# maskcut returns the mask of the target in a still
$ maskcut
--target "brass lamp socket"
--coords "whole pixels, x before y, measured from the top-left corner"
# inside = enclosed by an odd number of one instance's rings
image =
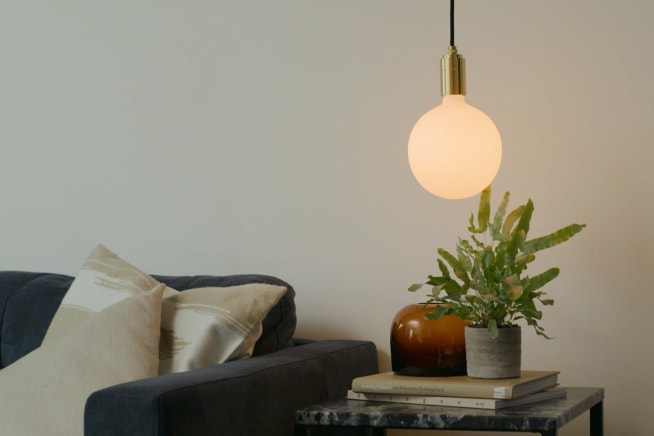
[[[466,95],[466,86],[465,63],[464,57],[458,54],[456,46],[449,46],[448,51],[441,59],[441,96],[452,95]]]

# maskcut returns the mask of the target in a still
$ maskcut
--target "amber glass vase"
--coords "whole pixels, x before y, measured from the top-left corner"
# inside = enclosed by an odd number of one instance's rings
[[[466,375],[466,370],[465,334],[464,329],[467,323],[457,316],[444,316],[437,320],[428,320],[424,315],[435,310],[436,305],[412,304],[401,309],[396,315],[392,324],[390,341],[391,347],[392,369],[395,373],[412,376],[441,376]]]

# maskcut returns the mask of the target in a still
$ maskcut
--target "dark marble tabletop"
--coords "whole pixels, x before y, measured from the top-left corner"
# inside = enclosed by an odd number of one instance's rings
[[[344,426],[390,428],[441,429],[457,429],[480,430],[485,429],[519,431],[548,431],[557,430],[581,414],[603,401],[604,395],[604,388],[567,387],[567,397],[498,410],[492,410],[391,403],[341,399],[305,408],[296,412],[296,424],[311,426]]]

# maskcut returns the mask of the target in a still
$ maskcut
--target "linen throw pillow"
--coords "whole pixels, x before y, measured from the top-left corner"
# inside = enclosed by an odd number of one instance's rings
[[[226,361],[250,357],[255,344],[262,332],[262,321],[269,311],[288,290],[284,287],[265,284],[253,283],[239,286],[198,288],[184,291],[164,299],[162,307],[161,339],[160,344],[160,374],[191,370]]]
[[[287,291],[285,287],[266,284],[252,284],[219,288],[201,288],[179,292],[169,287],[165,289],[162,307],[159,374],[186,371],[235,359],[249,357],[262,331],[261,323],[269,311]],[[159,283],[152,277],[122,259],[102,245],[98,245],[91,253],[71,285],[53,319],[44,339],[47,343],[74,327],[94,313],[117,301],[148,290]]]
[[[93,314],[115,303],[134,295],[149,291],[160,283],[150,276],[124,261],[104,246],[100,244],[92,251],[73,281],[62,302],[54,316],[43,340],[43,344],[47,344],[73,329]],[[172,295],[177,291],[167,288],[164,295]]]
[[[164,286],[160,285],[149,291],[123,300],[86,319],[76,328],[54,341],[37,349],[0,371],[0,391],[4,399],[0,402],[0,433],[10,435],[83,435],[83,421],[85,402],[90,394],[103,388],[130,381],[156,376],[158,369],[158,347],[160,327],[161,301]]]

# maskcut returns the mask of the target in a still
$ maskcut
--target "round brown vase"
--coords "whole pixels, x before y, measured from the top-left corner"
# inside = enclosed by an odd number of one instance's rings
[[[473,327],[465,327],[465,333],[467,364],[467,372],[468,376],[477,378],[494,379],[519,377],[521,370],[521,328],[517,327],[498,328],[498,338],[491,338],[487,328]]]
[[[435,309],[435,305],[411,304],[401,309],[396,315],[393,321],[390,340],[391,348],[392,368],[395,373],[413,376],[441,376],[466,375],[466,356],[464,328],[468,324],[457,316],[444,316],[437,320],[429,320],[424,316]]]

